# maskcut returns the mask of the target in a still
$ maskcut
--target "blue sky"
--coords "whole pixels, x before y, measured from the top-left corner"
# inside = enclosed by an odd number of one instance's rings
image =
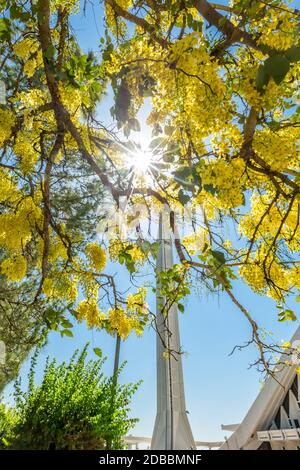
[[[259,391],[261,375],[253,368],[248,369],[249,364],[257,358],[257,351],[252,347],[230,354],[235,345],[242,344],[249,339],[251,332],[246,320],[225,294],[213,295],[204,290],[196,295],[194,291],[186,303],[185,313],[180,315],[180,322],[182,346],[187,353],[183,359],[187,408],[190,412],[189,417],[195,439],[204,440],[218,440],[229,434],[220,430],[221,424],[236,423],[240,422]],[[121,360],[129,361],[120,379],[125,382],[137,381],[142,378],[144,382],[134,397],[132,407],[132,415],[140,420],[133,432],[136,435],[151,436],[154,423],[156,407],[156,349],[154,331],[148,330],[141,339],[131,336],[121,347]],[[113,368],[113,360],[115,340],[103,332],[90,331],[82,324],[74,326],[74,338],[60,338],[58,333],[52,331],[40,357],[37,378],[41,377],[44,363],[47,355],[54,356],[59,360],[67,360],[76,348],[81,348],[90,340],[92,347],[100,347],[108,358],[104,369],[109,375]],[[235,282],[235,293],[240,301],[249,308],[253,316],[267,331],[271,331],[276,339],[289,340],[300,322],[280,324],[276,319],[277,314],[274,301],[254,294],[243,283]],[[83,49],[98,51],[99,35],[97,29],[102,32],[103,14],[101,7],[95,7],[94,14],[88,5],[86,18],[80,14],[73,18],[72,25],[78,36]],[[118,282],[122,287],[128,284],[128,277],[123,268],[110,264],[107,269],[113,273],[118,272]],[[100,109],[101,117],[105,122],[110,123],[111,97],[109,93]],[[5,399],[11,403],[12,384],[5,390]],[[25,378],[28,371],[28,360],[22,368],[21,375]],[[149,298],[150,304],[154,310],[154,298]],[[291,305],[297,313],[297,304]]]

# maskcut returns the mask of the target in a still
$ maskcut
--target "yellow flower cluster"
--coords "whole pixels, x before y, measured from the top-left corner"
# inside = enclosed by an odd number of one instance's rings
[[[276,256],[269,252],[269,245],[263,241],[258,247],[254,254],[252,254],[247,264],[240,267],[238,272],[241,276],[254,291],[261,294],[266,294],[277,301],[283,301],[283,293],[295,288],[299,290],[300,286],[299,275],[300,271],[298,267],[296,266],[290,269],[286,266],[282,265]]]
[[[18,255],[16,256],[12,256],[7,258],[3,260],[0,266],[1,266],[1,271],[6,277],[9,281],[20,281],[25,277],[27,270],[27,262],[24,256],[22,255]]]
[[[243,142],[243,137],[241,132],[238,127],[230,124],[228,126],[216,134],[212,136],[211,140],[211,144],[212,148],[218,155],[223,156],[233,155],[235,153],[240,149]]]
[[[64,260],[68,259],[67,247],[66,246],[59,237],[56,237],[55,239],[51,241],[49,249],[49,261],[53,263],[54,262],[58,260],[60,258]],[[41,249],[43,245],[43,241],[41,244]]]
[[[78,89],[74,88],[70,86],[66,86],[65,84],[59,83],[59,90],[60,98],[64,106],[66,107],[73,118],[79,118],[81,113],[82,96],[82,92]]]
[[[274,107],[280,105],[280,94],[278,94],[278,87],[273,80],[270,80],[262,95],[256,88],[256,78],[259,66],[267,57],[260,51],[254,51],[252,50],[248,52],[244,47],[240,47],[236,53],[237,62],[235,67],[231,69],[228,78],[232,83],[234,93],[241,97],[252,107],[256,108],[259,112],[263,108],[267,111],[274,110]]]
[[[296,289],[300,292],[300,267],[296,265],[295,265],[288,271],[287,276],[290,283],[292,287]]]
[[[62,8],[63,10],[66,9],[68,13],[74,13],[78,12],[79,8],[79,0],[51,0],[50,4],[51,10],[52,11],[56,13],[58,9]]]
[[[96,243],[93,242],[88,244],[85,249],[87,257],[90,261],[91,265],[96,271],[101,272],[104,268],[106,264],[106,253],[104,249]]]
[[[95,299],[88,299],[90,300],[84,299],[86,300],[80,301],[76,309],[77,315],[78,320],[85,320],[89,328],[93,328],[94,327],[99,328],[103,328],[103,321],[106,320],[106,314],[99,310],[98,304]]]
[[[0,215],[0,246],[12,251],[22,251],[26,244],[32,237],[32,230],[42,226],[43,215],[40,208],[35,203],[31,197],[25,197],[19,201],[18,208],[15,212],[5,213]]]
[[[266,289],[266,282],[263,270],[262,269],[259,265],[253,262],[251,262],[248,264],[243,266],[239,269],[239,273],[240,275],[254,291],[255,292],[259,293],[263,293]]]
[[[256,241],[260,238],[274,238],[281,223],[283,215],[288,208],[288,204],[282,197],[278,199],[276,203],[271,204],[275,194],[271,193],[261,194],[253,193],[251,200],[251,211],[240,219],[239,226],[239,230],[242,235],[251,239],[255,236]],[[288,217],[287,216],[278,241],[284,239],[288,245],[290,250],[298,251],[299,247],[299,242],[300,230],[298,220],[298,203],[296,200],[291,208],[290,206]],[[255,229],[259,224],[259,230]]]
[[[287,9],[286,3],[283,3],[283,10],[280,10],[280,7],[276,8],[270,8],[263,17],[263,18],[253,23],[259,30],[260,34],[258,41],[259,44],[263,44],[277,50],[286,50],[295,44],[298,33],[298,23],[297,18],[293,16],[292,11],[283,11]]]
[[[242,205],[244,201],[243,188],[243,177],[245,169],[245,162],[239,158],[235,158],[229,161],[220,158],[210,161],[201,171],[201,176],[204,189],[207,193],[208,198],[206,199],[207,203],[212,199],[217,207],[225,210]],[[215,192],[214,196],[212,196],[208,189],[204,188],[208,188],[212,187]]]
[[[108,312],[109,327],[114,331],[118,333],[118,334],[122,339],[126,339],[133,330],[138,335],[142,334],[142,328],[138,319],[135,315],[129,316],[123,308],[118,307],[116,308],[110,308]]]
[[[300,139],[300,129],[297,127],[290,127],[275,132],[268,128],[266,129],[256,131],[253,141],[253,149],[265,162],[271,166],[272,170],[276,171],[280,171],[288,169],[300,170],[300,164],[298,143]]]
[[[110,6],[108,2],[105,2],[105,15],[107,24],[110,28],[113,34],[117,35],[117,34],[121,35],[125,34],[127,29],[125,21],[123,21],[120,17],[118,18],[114,11],[114,9]],[[126,11],[129,7],[130,8],[133,2],[132,0],[118,0],[116,3],[122,8]]]
[[[182,57],[186,59],[189,57],[182,54],[189,51],[193,48],[200,44],[201,46],[202,33],[199,37],[198,33],[193,32],[193,33],[188,34],[179,40],[172,44],[171,49],[171,55],[170,59],[177,61]],[[201,55],[199,55],[199,59],[201,58],[208,62],[210,56],[206,53],[204,48],[200,50]],[[194,65],[197,66],[196,61],[194,56],[192,56],[190,66]],[[189,66],[189,65],[182,61],[182,64]]]
[[[15,103],[19,104],[20,108],[25,109],[23,108],[30,109],[36,109],[45,103],[47,99],[47,94],[45,91],[38,89],[34,88],[27,91],[17,93],[14,99]]]
[[[14,49],[15,54],[21,59],[26,60],[32,55],[33,55],[38,51],[39,47],[39,43],[35,38],[26,36],[27,37],[19,41],[15,44],[13,49]]]
[[[139,264],[143,264],[146,258],[146,256],[139,246],[122,241],[118,238],[111,238],[109,246],[109,253],[111,261],[118,261],[119,255],[125,252],[131,255],[133,261]]]
[[[152,110],[147,121],[149,125],[158,125],[165,126],[166,120],[174,130],[172,138],[181,142],[183,137],[191,138],[199,153],[205,153],[203,139],[208,138],[212,132],[216,133],[225,128],[230,120],[229,109],[225,98],[227,91],[220,68],[217,62],[212,59],[207,51],[201,33],[193,33],[173,44],[171,58],[164,49],[159,46],[151,44],[146,39],[134,39],[126,48],[126,62],[132,62],[136,65],[126,73],[126,78],[134,99],[131,100],[130,109],[137,109],[143,101],[139,91],[139,86],[145,75],[155,83],[155,91],[151,99],[152,103]],[[114,52],[107,66],[111,73],[118,73],[124,60],[124,53],[120,50]],[[138,68],[135,63],[138,59]]]
[[[18,132],[14,147],[14,152],[20,161],[20,167],[23,173],[26,175],[32,172],[39,158],[40,150],[39,137],[35,142],[33,141],[34,133],[30,131],[25,132],[23,131]]]
[[[152,100],[153,110],[149,117],[149,123],[164,123],[166,119],[170,119],[170,125],[177,130],[172,137],[181,141],[186,129],[190,129],[186,138],[190,137],[201,153],[203,146],[203,139],[209,137],[212,132],[217,132],[226,127],[225,123],[229,120],[224,97],[226,90],[216,62],[211,61],[203,45],[192,50],[184,53],[174,62],[174,69],[170,69],[168,60],[164,63],[151,63],[147,70],[154,77],[157,84],[155,95]]]
[[[13,182],[12,179],[6,170],[0,168],[0,186],[1,190],[0,195],[0,203],[12,204],[17,200],[19,195],[19,191],[16,186]]]
[[[79,302],[76,309],[77,317],[80,321],[85,320],[90,328],[94,327],[99,328],[107,327],[108,331],[113,334],[117,332],[123,339],[127,338],[129,334],[133,331],[138,335],[142,334],[143,330],[143,325],[146,323],[148,310],[146,300],[147,288],[139,288],[135,294],[128,294],[126,301],[126,309],[119,307],[109,309],[107,317],[103,312],[99,310],[98,303],[98,295],[99,285],[95,281],[91,273],[85,273],[80,275],[80,281],[85,291],[86,299]],[[105,324],[102,321],[107,320]]]
[[[32,58],[27,60],[24,66],[24,73],[28,76],[26,77],[31,78],[37,70],[38,69],[42,66],[43,62],[43,58],[42,53],[41,51],[38,51],[36,55]]]
[[[274,191],[263,194],[254,193],[251,198],[251,211],[240,219],[239,228],[240,233],[249,240],[253,240],[251,256],[247,265],[240,268],[240,274],[251,287],[254,291],[265,293],[277,300],[282,301],[282,292],[286,292],[295,289],[300,290],[300,271],[299,267],[287,264],[282,264],[273,251],[285,245],[290,251],[298,252],[300,248],[299,208],[297,199],[292,206],[281,196],[274,200]],[[285,218],[285,222],[282,227],[282,220],[287,210],[289,210],[288,214]],[[276,242],[271,251],[270,249],[276,236]],[[281,228],[280,234],[277,233],[280,226]],[[271,282],[267,283],[268,278]]]
[[[42,290],[45,295],[49,298],[60,299],[64,299],[70,302],[75,302],[77,298],[78,294],[77,287],[77,279],[72,278],[69,273],[55,272],[51,278],[46,278],[43,283]]]
[[[148,310],[147,309],[147,305],[145,301],[147,293],[147,289],[143,287],[139,288],[136,294],[130,294],[127,296],[126,303],[127,312],[131,314],[135,314],[139,316],[146,315]]]
[[[9,110],[1,109],[0,107],[0,147],[2,146],[11,135],[11,132],[13,127],[15,123],[15,120],[13,115]]]
[[[192,255],[199,251],[201,252],[203,248],[203,247],[208,241],[208,236],[207,238],[208,233],[206,228],[199,228],[201,229],[197,229],[197,231],[183,237],[182,242],[184,246],[188,251],[190,255]]]

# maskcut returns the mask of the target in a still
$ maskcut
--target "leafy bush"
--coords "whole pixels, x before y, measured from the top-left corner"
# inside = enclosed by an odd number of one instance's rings
[[[56,359],[51,361],[47,358],[43,379],[41,385],[35,385],[35,373],[38,349],[32,357],[27,391],[22,391],[20,379],[15,385],[15,405],[13,409],[0,408],[0,436],[2,443],[2,447],[14,449],[117,449],[124,448],[123,438],[138,420],[128,418],[130,399],[140,384],[118,385],[116,376],[108,378],[103,375],[102,368],[105,358],[91,360],[86,363],[87,345],[80,354],[78,349],[73,355],[69,363],[56,364]]]
[[[16,415],[13,409],[7,408],[4,404],[0,404],[0,450],[4,449],[8,446],[10,441],[13,439],[14,433],[14,427],[17,421]]]

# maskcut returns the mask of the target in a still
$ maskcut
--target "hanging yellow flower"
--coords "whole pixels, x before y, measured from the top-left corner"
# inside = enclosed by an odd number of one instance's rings
[[[86,255],[91,265],[95,270],[99,272],[103,270],[106,264],[106,253],[104,249],[96,243],[90,242],[86,247]]]

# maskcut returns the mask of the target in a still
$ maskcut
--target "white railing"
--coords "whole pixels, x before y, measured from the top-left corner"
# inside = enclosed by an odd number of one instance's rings
[[[139,449],[139,444],[143,444],[146,445],[146,449],[150,449],[151,443],[151,438],[147,437],[141,437],[129,435],[125,437],[125,441],[128,446],[129,449]],[[202,447],[206,448],[210,450],[212,449],[219,448],[223,443],[224,442],[218,441],[213,442],[205,441],[195,441],[196,448]]]
[[[257,434],[258,440],[267,442],[272,441],[293,440],[300,440],[300,428],[294,429],[296,428],[291,428],[293,429],[272,430],[264,431],[258,431]]]

